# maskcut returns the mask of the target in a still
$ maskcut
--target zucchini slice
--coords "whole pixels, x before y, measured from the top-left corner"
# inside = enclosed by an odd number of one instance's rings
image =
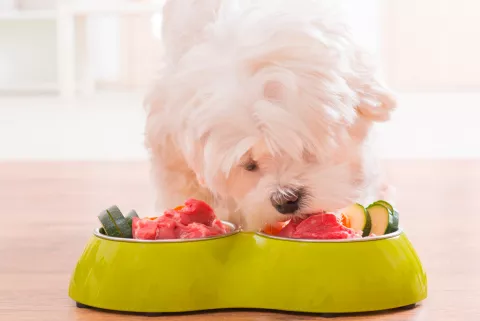
[[[394,211],[394,207],[389,203],[383,200],[380,200],[375,202],[371,205],[375,204],[379,204],[384,206],[388,209],[393,212]]]
[[[107,209],[108,214],[111,216],[116,226],[120,231],[121,238],[122,237],[127,238],[131,238],[133,237],[132,232],[131,226],[130,226],[120,210],[117,206],[111,206],[111,207]]]
[[[125,217],[125,220],[126,218],[128,225],[129,223],[130,228],[132,228],[132,221],[134,217],[140,218],[139,217],[136,211],[135,210],[131,210]]]
[[[106,210],[101,212],[98,216],[98,218],[104,230],[106,235],[115,237],[119,237],[121,236],[120,231],[116,226],[113,220],[110,216],[108,212]]]
[[[370,215],[372,224],[371,233],[372,233],[378,236],[383,235],[394,232],[398,229],[398,213],[390,211],[390,209],[381,204],[375,203],[367,207],[367,210]]]
[[[371,218],[368,211],[361,205],[357,203],[352,205],[345,209],[344,213],[350,220],[350,224],[352,229],[356,231],[362,231],[362,236],[364,237],[370,235],[370,233],[372,226]]]
[[[117,237],[132,238],[132,231],[131,227],[117,206],[112,206],[101,213],[98,217],[107,235]]]
[[[387,234],[389,233],[393,233],[397,231],[399,227],[399,214],[394,208],[391,212],[390,210],[390,220],[389,229],[387,230]]]
[[[399,214],[393,206],[389,203],[383,200],[379,200],[379,201],[374,202],[374,204],[379,204],[384,206],[388,209],[393,217],[390,220],[392,224],[390,225],[390,229],[386,232],[388,233],[392,233],[397,231],[399,226]]]

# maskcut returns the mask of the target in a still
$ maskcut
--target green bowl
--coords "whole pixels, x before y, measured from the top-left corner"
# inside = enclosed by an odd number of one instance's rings
[[[345,313],[384,310],[413,305],[427,297],[427,279],[419,258],[404,232],[400,231],[385,236],[356,240],[296,240],[279,238],[259,233],[247,233],[236,230],[224,236],[198,240],[143,241],[110,237],[100,234],[97,228],[78,262],[71,279],[69,295],[78,305],[117,311],[144,313],[190,312],[194,311],[233,308],[251,308],[313,313]]]

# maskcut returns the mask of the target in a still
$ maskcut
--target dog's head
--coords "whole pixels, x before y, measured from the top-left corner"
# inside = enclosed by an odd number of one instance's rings
[[[365,63],[360,50],[351,40],[343,26],[329,21],[313,1],[293,2],[293,6],[270,6],[266,5],[242,10],[219,6],[201,33],[191,45],[177,48],[172,43],[170,52],[174,54],[156,90],[158,108],[162,110],[162,118],[151,122],[151,132],[163,133],[174,141],[201,183],[220,200],[233,201],[244,216],[248,228],[256,228],[265,223],[295,215],[304,215],[320,211],[335,211],[358,200],[365,188],[373,182],[375,171],[371,165],[371,154],[365,149],[370,126],[373,122],[386,120],[394,106],[394,100],[376,80],[371,67]],[[167,24],[164,30],[169,40],[173,38]]]

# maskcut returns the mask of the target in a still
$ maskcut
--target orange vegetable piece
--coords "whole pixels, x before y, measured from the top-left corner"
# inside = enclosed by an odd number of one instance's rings
[[[342,225],[343,225],[348,228],[352,227],[351,226],[351,222],[349,217],[342,213],[341,216],[341,221]]]
[[[273,224],[268,224],[264,227],[263,231],[265,234],[274,235],[278,235],[288,222],[288,221],[284,222],[277,222]]]

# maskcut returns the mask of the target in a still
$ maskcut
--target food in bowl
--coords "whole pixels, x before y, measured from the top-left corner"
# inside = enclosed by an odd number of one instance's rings
[[[291,219],[289,223],[278,233],[278,236],[290,238],[305,239],[341,239],[360,238],[361,236],[354,229],[344,226],[335,214],[325,213],[318,213],[320,214],[311,215],[307,218],[302,220]]]
[[[184,204],[175,208],[166,210],[162,216],[140,218],[136,212],[132,210],[125,217],[117,206],[112,206],[101,213],[98,217],[102,225],[100,232],[108,236],[146,240],[191,239],[206,238],[229,233],[230,229],[217,218],[212,208],[205,202],[191,198],[186,200]],[[266,225],[262,231],[263,233],[279,237],[299,239],[356,239],[364,237],[379,236],[392,233],[398,231],[399,214],[390,203],[380,200],[365,207],[359,204],[354,204],[344,209],[340,216],[325,212],[309,215],[303,218],[296,217],[286,221],[273,224]]]
[[[132,230],[132,221],[134,217],[138,218],[138,214],[133,210],[129,212],[125,217],[118,207],[114,205],[103,211],[97,216],[102,225],[100,229],[100,233],[110,236],[115,237],[128,238],[132,238],[133,235]]]
[[[398,231],[399,218],[399,214],[390,203],[380,200],[365,207],[359,204],[354,204],[343,210],[340,216],[330,213],[321,213],[310,215],[305,218],[293,218],[285,222],[278,222],[274,224],[268,225],[262,230],[263,233],[280,237],[302,239],[349,239],[383,235],[392,233]]]
[[[213,210],[209,205],[202,201],[194,199],[187,199],[184,204],[173,209],[166,210],[163,215],[156,217],[152,217],[140,218],[135,211],[131,211],[125,218],[117,206],[113,206],[102,212],[98,217],[102,225],[101,233],[111,236],[125,238],[129,238],[145,240],[190,239],[205,238],[229,233],[230,229],[217,218]]]

